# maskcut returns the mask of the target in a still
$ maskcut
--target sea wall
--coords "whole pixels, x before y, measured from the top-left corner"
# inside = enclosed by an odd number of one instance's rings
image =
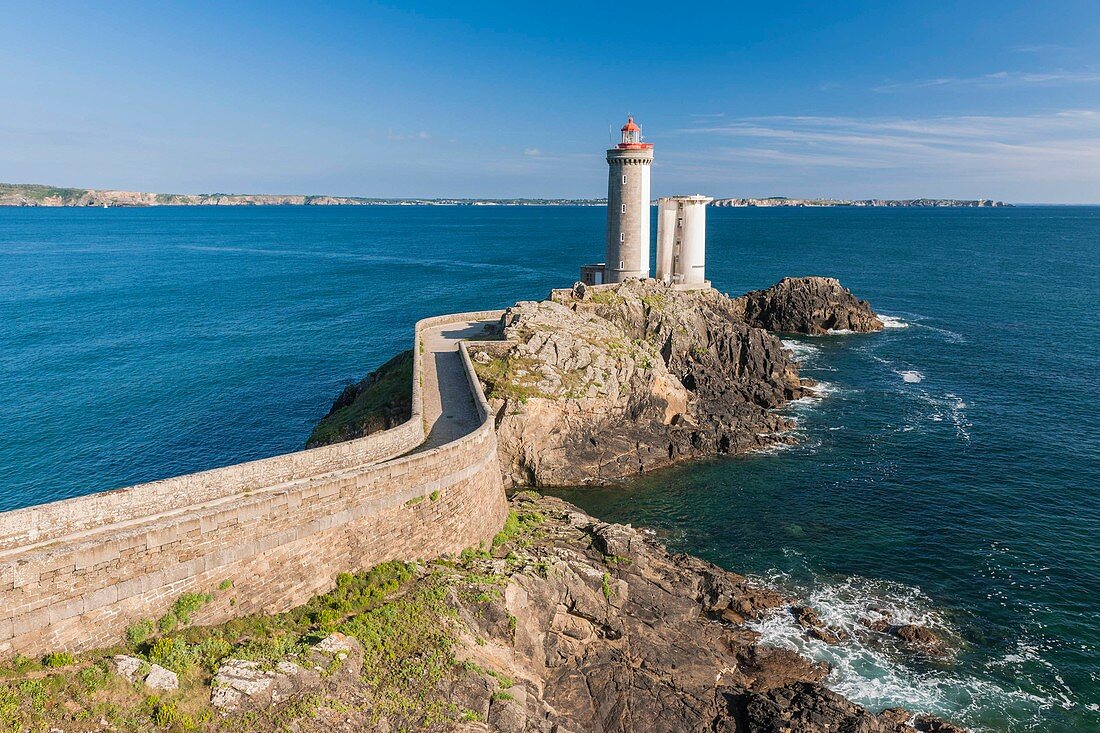
[[[414,359],[412,418],[396,428],[353,441],[0,514],[0,656],[18,652],[31,655],[59,649],[78,650],[116,643],[131,622],[161,616],[182,592],[208,592],[228,580],[234,585],[203,610],[198,622],[217,623],[234,615],[287,610],[330,586],[336,573],[359,570],[392,559],[410,560],[454,552],[491,540],[508,512],[497,461],[496,439],[485,398],[465,349],[459,349],[481,423],[475,431],[433,450],[408,453],[424,440],[421,358]],[[428,318],[415,325],[415,342],[419,354],[423,329],[442,324],[484,318],[500,313],[489,312]]]

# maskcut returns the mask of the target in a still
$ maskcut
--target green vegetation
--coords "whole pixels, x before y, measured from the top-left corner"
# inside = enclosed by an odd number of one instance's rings
[[[671,302],[667,294],[659,291],[657,292],[647,292],[641,299],[643,304],[647,309],[659,312],[664,312],[669,306]]]
[[[175,601],[172,607],[156,624],[162,633],[168,633],[180,626],[185,626],[189,624],[192,616],[213,599],[212,594],[184,593]]]
[[[406,350],[396,355],[360,383],[347,386],[337,399],[329,413],[315,427],[306,444],[310,448],[357,438],[375,431],[392,427],[408,419],[411,413],[413,362],[413,350]]]
[[[503,527],[493,538],[492,545],[494,549],[514,540],[522,535],[532,531],[545,522],[545,518],[537,512],[518,512],[514,510],[510,510]]]
[[[106,727],[119,733],[215,731],[286,731],[302,729],[301,722],[325,709],[391,723],[392,730],[444,729],[454,722],[479,720],[478,714],[450,702],[445,693],[455,674],[471,673],[496,679],[494,700],[511,701],[514,681],[506,673],[455,660],[460,622],[456,601],[479,614],[480,604],[499,604],[510,574],[524,567],[525,559],[513,550],[529,542],[546,520],[538,511],[513,511],[491,546],[470,547],[457,558],[441,559],[424,567],[398,562],[383,563],[365,572],[339,574],[332,589],[287,612],[270,616],[244,616],[209,628],[194,625],[205,605],[233,587],[227,579],[218,584],[215,593],[182,593],[161,619],[140,619],[126,628],[126,652],[139,658],[146,666],[157,664],[178,674],[180,689],[156,695],[112,672],[109,659],[123,647],[87,652],[77,657],[59,650],[38,661],[17,656],[0,666],[0,732],[66,730]],[[353,702],[321,692],[284,703],[269,710],[221,717],[210,706],[211,683],[220,665],[228,658],[252,660],[269,670],[285,659],[309,665],[308,649],[333,631],[355,637],[363,647],[362,689]],[[518,621],[513,614],[498,620],[515,637]],[[438,501],[438,493],[421,498]]]
[[[271,669],[281,660],[300,658],[315,641],[336,630],[356,636],[364,646],[368,675],[380,714],[402,715],[413,722],[457,720],[464,711],[428,694],[430,687],[453,668],[454,611],[445,601],[455,579],[437,572],[399,598],[392,597],[415,577],[415,566],[391,561],[361,573],[338,575],[334,589],[282,615],[242,617],[214,627],[189,626],[196,613],[213,598],[210,594],[188,593],[180,596],[159,624],[148,618],[129,626],[126,635],[131,652],[148,664],[158,664],[179,674],[180,690],[156,696],[110,672],[109,659],[119,648],[83,653],[79,662],[68,652],[53,652],[37,662],[18,655],[0,666],[0,733],[45,732],[55,728],[84,730],[73,722],[106,720],[109,728],[124,733],[155,730],[183,733],[194,731],[288,730],[293,720],[313,716],[320,707],[337,707],[341,704],[314,694],[255,717],[217,718],[209,704],[211,680],[222,660],[231,657],[257,661]]]
[[[49,668],[65,667],[74,664],[75,660],[72,654],[67,652],[51,652],[43,658],[42,663],[44,667]]]
[[[156,627],[152,619],[144,619],[127,627],[125,631],[125,635],[127,643],[131,648],[136,648],[152,635]]]
[[[612,289],[594,292],[589,298],[590,301],[597,304],[615,306],[625,302],[625,298]]]
[[[31,201],[40,202],[55,198],[67,205],[75,204],[81,197],[88,193],[88,189],[63,188],[34,184],[0,184],[0,196],[6,196],[21,197]]]
[[[487,387],[486,396],[490,399],[497,398],[525,403],[532,398],[546,398],[551,399],[555,396],[540,391],[536,386],[542,377],[535,371],[536,362],[530,358],[506,355],[502,357],[493,358],[487,365],[474,361],[474,367],[478,377]]]

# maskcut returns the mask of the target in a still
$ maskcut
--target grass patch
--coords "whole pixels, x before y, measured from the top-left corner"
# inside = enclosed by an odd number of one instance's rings
[[[412,350],[406,350],[396,355],[359,383],[347,386],[334,403],[330,411],[315,427],[306,444],[308,448],[354,439],[370,433],[396,426],[411,416],[413,362],[414,356]]]
[[[507,355],[491,359],[488,363],[474,362],[475,372],[486,388],[486,396],[491,399],[504,399],[525,403],[532,398],[554,399],[554,395],[543,392],[536,386],[542,377],[534,370],[538,363],[531,358]]]
[[[621,304],[625,302],[625,298],[619,294],[614,290],[601,290],[593,293],[589,298],[591,302],[596,304],[613,306]]]
[[[500,547],[523,535],[533,531],[545,521],[545,517],[537,512],[518,512],[514,510],[510,510],[503,527],[494,537],[492,543],[493,550]]]

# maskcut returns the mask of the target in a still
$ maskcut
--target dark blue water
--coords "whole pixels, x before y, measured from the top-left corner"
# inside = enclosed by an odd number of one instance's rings
[[[1100,498],[1100,419],[1094,406],[1100,382],[1100,208],[1023,208],[998,210],[710,210],[709,273],[716,286],[731,293],[766,286],[784,275],[833,274],[895,321],[884,334],[831,336],[790,342],[830,394],[793,405],[802,442],[783,452],[681,466],[619,488],[563,493],[603,517],[652,527],[673,546],[775,581],[813,600],[830,620],[850,626],[872,604],[931,623],[961,647],[950,662],[921,662],[861,643],[833,649],[807,643],[781,618],[760,627],[773,643],[793,645],[835,664],[831,685],[876,708],[895,703],[942,713],[987,730],[1100,731]],[[597,208],[308,208],[87,210],[0,210],[0,508],[11,508],[297,449],[340,388],[408,344],[412,321],[436,313],[507,305],[574,281],[579,263],[599,258],[604,212]]]

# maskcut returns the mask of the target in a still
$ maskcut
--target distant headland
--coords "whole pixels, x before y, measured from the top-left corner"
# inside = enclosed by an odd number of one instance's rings
[[[13,207],[141,207],[166,206],[525,206],[606,206],[607,199],[565,198],[379,198],[320,195],[246,194],[215,193],[197,194],[171,194],[102,189],[68,188],[37,184],[0,184],[0,206]],[[717,198],[709,205],[721,207],[1007,207],[1013,204],[987,199],[946,199],[932,198],[898,199],[815,199],[779,197],[759,198]]]
[[[582,199],[502,198],[375,198],[320,195],[246,194],[213,193],[203,194],[171,194],[114,190],[66,188],[35,184],[0,184],[0,206],[31,207],[141,207],[164,206],[370,206],[379,205],[430,206],[449,205],[453,206],[532,205],[561,205],[604,206],[606,200]]]
[[[957,207],[1011,207],[1013,204],[987,199],[950,199],[928,198],[904,199],[806,199],[782,197],[769,197],[765,198],[730,198],[714,200],[711,205],[718,207]]]

